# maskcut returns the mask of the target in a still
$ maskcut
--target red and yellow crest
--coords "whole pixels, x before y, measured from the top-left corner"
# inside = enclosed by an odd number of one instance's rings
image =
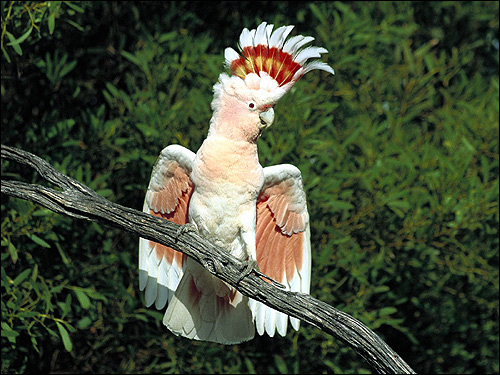
[[[239,48],[240,54],[230,47],[225,50],[226,65],[231,73],[243,79],[249,74],[254,73],[262,77],[262,72],[274,79],[280,87],[290,84],[288,89],[305,74],[311,70],[318,69],[334,74],[334,70],[327,64],[316,60],[308,63],[307,59],[320,57],[322,53],[328,52],[324,47],[304,46],[315,39],[311,37],[299,35],[286,39],[294,26],[283,26],[278,28],[273,32],[273,25],[268,25],[264,22],[251,31],[245,28],[240,35]]]

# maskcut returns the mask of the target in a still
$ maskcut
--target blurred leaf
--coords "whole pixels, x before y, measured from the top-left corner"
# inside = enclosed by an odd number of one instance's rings
[[[329,203],[333,210],[337,211],[342,210],[349,210],[354,208],[354,207],[351,203],[342,201],[332,200]]]
[[[85,292],[81,290],[74,288],[73,291],[75,294],[82,308],[87,309],[89,309],[91,305],[91,304],[90,300]]]
[[[51,246],[45,241],[36,235],[34,234],[28,234],[27,236],[34,242],[39,245],[46,248],[50,248]]]
[[[274,356],[274,360],[279,373],[283,374],[287,374],[289,373],[285,362],[281,356]]]
[[[382,316],[388,316],[396,313],[397,311],[397,309],[393,307],[385,307],[379,310],[379,315]]]
[[[13,36],[11,33],[7,32],[6,33],[10,41],[10,42],[6,44],[9,45],[13,46],[13,48],[15,48],[14,45],[15,44],[19,45],[29,37],[33,29],[33,26],[31,26],[28,30],[27,32],[26,32],[20,37],[16,39],[12,40]],[[23,53],[18,53],[21,54]]]
[[[48,17],[48,23],[49,33],[52,35],[54,31],[55,27],[55,14],[51,13]]]
[[[77,12],[82,13],[84,13],[84,9],[78,5],[73,1],[64,1],[65,6],[66,5]]]
[[[7,44],[10,45],[11,45],[16,53],[19,55],[22,55],[22,50],[20,46],[18,41],[10,32],[6,31],[5,33],[10,41],[11,42]]]
[[[31,269],[26,269],[17,276],[13,281],[13,285],[16,286],[20,285],[22,282],[26,280],[32,271]]]
[[[77,322],[77,325],[78,329],[86,329],[91,326],[93,322],[92,321],[89,317],[85,317],[81,319]]]
[[[11,257],[12,261],[14,264],[17,262],[18,258],[18,252],[16,248],[12,243],[13,242],[8,241],[8,250]]]
[[[60,323],[56,321],[57,326],[62,340],[65,348],[68,352],[71,352],[73,347],[73,345],[68,333],[64,326]]]

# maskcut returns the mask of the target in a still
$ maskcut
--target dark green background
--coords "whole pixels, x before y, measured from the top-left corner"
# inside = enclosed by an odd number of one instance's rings
[[[1,56],[2,143],[31,151],[112,201],[140,210],[153,163],[163,147],[176,142],[196,151],[206,135],[211,114],[212,87],[223,69],[223,49],[236,46],[242,27],[255,28],[262,20],[279,25],[296,24],[293,34],[314,35],[314,45],[325,47],[330,53],[322,58],[337,71],[334,77],[318,70],[308,74],[275,106],[276,121],[258,142],[261,164],[292,163],[301,169],[308,198],[312,239],[312,295],[356,317],[373,329],[419,373],[499,373],[498,228],[498,145],[499,97],[498,2],[240,2],[50,2],[2,2],[2,25],[12,34],[1,37],[6,55]],[[226,346],[174,337],[161,323],[162,313],[146,307],[138,290],[137,237],[114,229],[58,215],[38,206],[2,195],[2,372],[195,373],[368,373],[368,364],[342,343],[307,324],[283,338],[258,337],[242,345]],[[2,161],[2,178],[44,183],[37,175],[16,164]],[[30,13],[38,29],[31,27]]]

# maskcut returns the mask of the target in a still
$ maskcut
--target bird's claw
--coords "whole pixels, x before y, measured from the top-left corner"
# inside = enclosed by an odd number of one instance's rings
[[[269,281],[275,286],[282,289],[283,289],[287,288],[282,284],[278,282],[261,272],[259,268],[258,264],[255,260],[251,259],[247,259],[249,260],[244,261],[244,266],[242,270],[241,274],[237,282],[237,283],[241,282],[241,280],[252,273]]]
[[[180,226],[177,230],[176,234],[176,238],[177,240],[180,235],[190,232],[197,232],[198,230],[197,226],[193,223],[185,223],[187,224],[180,225]]]
[[[260,272],[258,265],[256,261],[252,259],[249,259],[244,261],[244,266],[238,280],[238,283],[244,278],[253,272]]]

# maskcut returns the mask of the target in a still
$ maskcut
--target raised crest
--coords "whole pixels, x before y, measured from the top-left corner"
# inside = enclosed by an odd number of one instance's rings
[[[305,47],[305,45],[313,41],[314,37],[298,35],[287,39],[294,26],[282,26],[273,31],[273,26],[263,22],[254,30],[243,29],[239,41],[239,47],[240,53],[229,47],[225,50],[226,65],[231,73],[243,79],[249,74],[254,73],[262,77],[262,72],[274,79],[280,87],[291,83],[290,87],[305,74],[312,70],[319,69],[334,74],[334,70],[326,63],[316,60],[307,63],[308,59],[321,57],[321,54],[329,52],[324,48],[312,46]]]

